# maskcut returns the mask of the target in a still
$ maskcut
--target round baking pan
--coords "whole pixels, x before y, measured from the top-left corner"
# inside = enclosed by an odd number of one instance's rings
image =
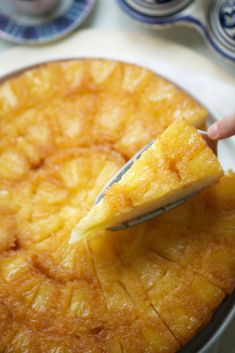
[[[206,353],[213,348],[220,338],[223,333],[229,325],[235,316],[235,291],[227,296],[220,306],[218,307],[209,323],[196,334],[194,338],[183,347],[178,353]],[[86,59],[88,58],[74,57],[58,60],[51,60],[28,66],[18,70],[15,70],[8,74],[0,77],[0,84],[7,80],[15,77],[21,74],[26,71],[45,65],[49,63],[66,61],[79,60],[91,60],[92,58]],[[176,83],[156,72],[157,75],[162,77],[171,82],[198,102],[203,106],[201,102]],[[209,111],[208,114],[208,121],[211,123],[217,120],[216,114]],[[94,58],[93,59],[103,59],[101,58]]]

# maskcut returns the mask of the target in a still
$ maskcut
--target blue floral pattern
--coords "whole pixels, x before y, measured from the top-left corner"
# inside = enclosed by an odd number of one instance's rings
[[[220,22],[222,27],[227,35],[235,41],[235,0],[229,0],[224,2],[220,9],[220,13],[219,14],[220,18]]]
[[[46,23],[41,24],[37,25],[26,25],[19,23],[15,20],[5,14],[0,13],[0,37],[7,40],[18,43],[31,44],[38,43],[42,43],[52,41],[64,36],[73,30],[84,21],[90,12],[93,7],[95,0],[73,0],[71,5],[62,15],[57,17]]]

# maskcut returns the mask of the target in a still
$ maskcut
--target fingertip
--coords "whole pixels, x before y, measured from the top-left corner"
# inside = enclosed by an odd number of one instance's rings
[[[209,127],[207,132],[208,132],[209,139],[210,138],[214,140],[218,139],[219,137],[219,132],[218,125],[219,124],[215,123]]]

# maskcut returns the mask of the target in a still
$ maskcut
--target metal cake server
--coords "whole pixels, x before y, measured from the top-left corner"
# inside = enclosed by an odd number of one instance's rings
[[[184,203],[193,197],[202,190],[196,192],[183,198],[176,201],[165,206],[126,221],[109,229],[113,231],[122,230],[132,227],[145,222],[165,213],[178,206]],[[107,190],[115,183],[119,182],[125,173],[129,170],[136,160],[138,160],[141,156],[155,141],[152,141],[146,145],[131,158],[114,176],[105,186],[96,198],[95,203],[96,204],[100,202],[104,196]],[[214,140],[209,139],[207,132],[200,130],[198,130],[206,141],[210,148],[217,154],[217,141],[212,141]]]

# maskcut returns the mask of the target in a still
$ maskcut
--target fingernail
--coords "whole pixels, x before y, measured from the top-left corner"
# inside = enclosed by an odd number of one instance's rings
[[[215,139],[219,137],[219,135],[218,126],[216,122],[215,124],[211,125],[208,129],[208,134],[210,138]]]

